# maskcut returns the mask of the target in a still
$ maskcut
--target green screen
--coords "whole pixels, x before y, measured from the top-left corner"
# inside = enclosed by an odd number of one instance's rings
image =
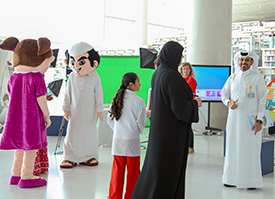
[[[145,101],[145,105],[147,102],[148,90],[151,86],[151,78],[154,71],[153,69],[140,68],[140,63],[139,56],[100,56],[101,60],[99,66],[96,70],[100,77],[102,83],[104,100],[104,104],[110,104],[117,91],[121,85],[121,81],[124,74],[128,72],[134,72],[139,76],[141,85],[140,90],[135,93]],[[149,125],[149,121],[147,121],[147,126]]]
[[[128,72],[134,72],[139,76],[141,85],[140,90],[135,93],[139,96],[147,103],[148,90],[151,86],[151,78],[154,71],[153,69],[141,69],[140,66],[139,56],[100,56],[101,59],[99,67],[96,70],[99,75],[101,79],[103,90],[104,100],[104,104],[110,104],[117,91],[121,85],[121,81],[124,74]]]

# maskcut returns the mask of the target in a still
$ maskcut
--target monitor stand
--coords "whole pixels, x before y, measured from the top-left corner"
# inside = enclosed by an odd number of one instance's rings
[[[211,127],[210,126],[210,106],[211,102],[208,101],[208,122],[206,128],[205,126],[205,130],[208,130],[204,132],[203,131],[203,135],[222,135],[222,129]]]

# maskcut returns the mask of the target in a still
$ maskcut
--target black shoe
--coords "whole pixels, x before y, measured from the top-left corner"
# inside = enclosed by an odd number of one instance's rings
[[[249,190],[255,190],[257,188],[246,188]]]
[[[226,184],[223,185],[226,187],[232,187],[230,188],[235,187],[237,186]]]

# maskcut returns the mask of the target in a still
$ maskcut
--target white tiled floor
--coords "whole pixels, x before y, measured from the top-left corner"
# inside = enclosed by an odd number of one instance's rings
[[[77,166],[72,169],[62,170],[58,167],[63,158],[62,154],[53,155],[57,139],[56,136],[48,136],[49,145],[48,146],[50,167],[48,174],[40,175],[48,180],[47,186],[38,188],[26,189],[21,189],[16,185],[9,185],[8,182],[10,175],[10,171],[13,158],[13,151],[0,151],[0,199],[38,199],[42,198],[53,199],[105,199],[108,194],[109,181],[110,177],[112,160],[111,151],[109,147],[100,148],[100,163],[98,167]],[[195,153],[189,156],[186,183],[186,199],[270,199],[275,197],[275,182],[274,173],[268,174],[264,176],[264,188],[251,191],[245,189],[227,188],[223,187],[221,179],[222,175],[223,161],[223,136],[204,136],[197,132],[195,135]],[[143,162],[146,150],[142,150],[141,162]],[[145,135],[143,135],[142,140],[146,139],[146,135],[149,129],[145,129]],[[269,139],[274,139],[275,136],[270,136]]]

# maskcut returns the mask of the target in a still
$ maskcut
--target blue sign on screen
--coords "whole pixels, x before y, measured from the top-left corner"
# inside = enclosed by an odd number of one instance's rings
[[[231,71],[231,67],[229,66],[211,66],[197,65],[193,65],[193,66],[195,73],[195,79],[197,82],[197,87],[196,94],[204,101],[221,101],[221,91],[226,81],[230,75]]]

